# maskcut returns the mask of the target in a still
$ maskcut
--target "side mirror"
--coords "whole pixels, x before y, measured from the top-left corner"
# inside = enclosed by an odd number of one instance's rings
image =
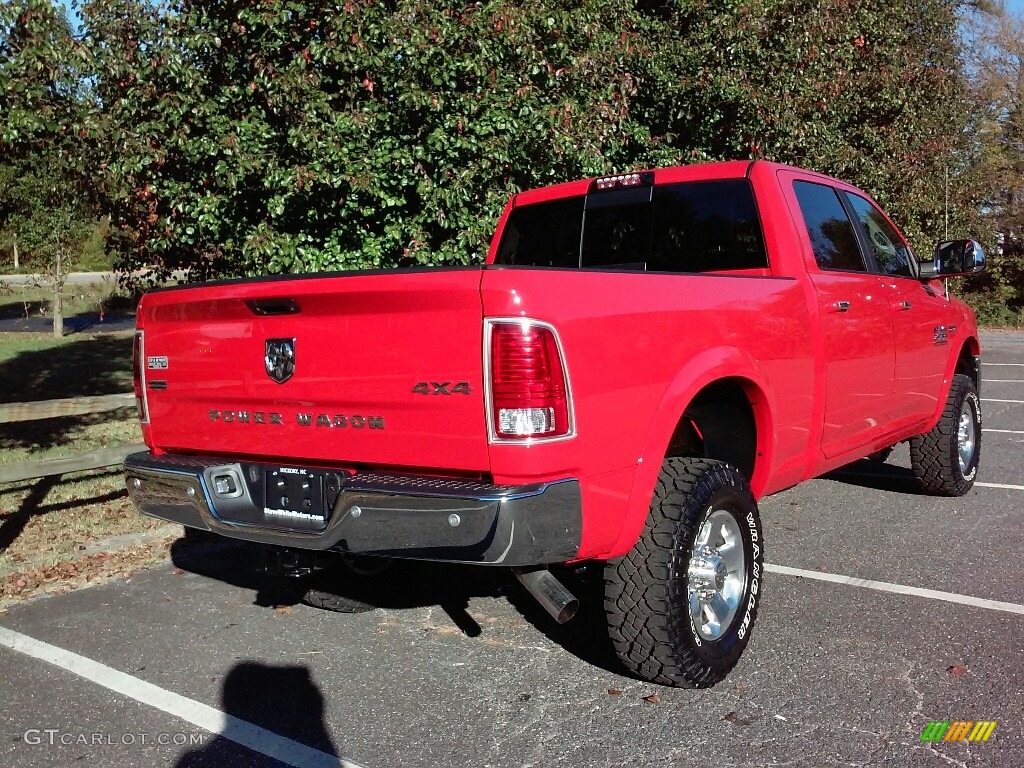
[[[941,242],[937,245],[935,250],[933,272],[929,277],[951,277],[969,275],[983,271],[985,267],[985,255],[981,245],[972,239]]]

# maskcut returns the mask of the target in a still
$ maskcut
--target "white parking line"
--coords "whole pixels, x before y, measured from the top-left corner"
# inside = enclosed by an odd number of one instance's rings
[[[206,705],[154,685],[82,656],[0,626],[0,645],[67,670],[96,684],[189,722],[198,727],[296,768],[361,768],[355,764],[282,736]]]
[[[1024,367],[1024,363],[1000,363],[984,362],[983,365],[992,366],[1020,367]]]
[[[989,433],[1018,434],[1024,434],[1024,430],[1010,430],[996,429],[984,428],[982,432]]]
[[[1020,404],[1024,404],[1024,400],[997,399],[985,397],[983,398],[984,402],[991,403],[1001,403]]]
[[[975,482],[975,487],[981,487],[1001,489],[1018,490],[1024,491],[1024,485],[1001,484],[997,483]]]
[[[846,576],[824,572],[813,571],[767,563],[764,564],[765,571],[786,575],[860,587],[898,594],[902,594],[939,600],[959,604],[1024,615],[1024,605],[998,601],[941,591]]]
[[[983,383],[1024,383],[1024,380],[1016,380],[994,379],[983,379]]]

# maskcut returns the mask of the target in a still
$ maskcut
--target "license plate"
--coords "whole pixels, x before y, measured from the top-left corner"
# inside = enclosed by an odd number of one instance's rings
[[[265,477],[264,516],[267,523],[275,525],[304,529],[321,530],[327,525],[328,511],[324,491],[324,476],[320,473],[305,469],[282,467],[267,470]]]

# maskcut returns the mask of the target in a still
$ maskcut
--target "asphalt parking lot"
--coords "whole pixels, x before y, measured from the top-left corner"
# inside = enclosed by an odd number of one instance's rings
[[[618,766],[927,766],[1024,766],[1024,592],[1021,552],[1024,500],[1024,333],[984,335],[982,468],[975,488],[964,498],[940,499],[915,494],[905,445],[884,466],[865,461],[761,501],[768,567],[761,611],[749,649],[726,681],[704,692],[661,688],[624,677],[612,663],[594,605],[563,628],[554,624],[515,583],[496,572],[450,567],[414,566],[403,586],[388,594],[380,611],[342,616],[299,605],[287,609],[238,563],[249,555],[237,547],[178,548],[174,560],[131,579],[19,606],[0,618],[0,765],[209,766]],[[996,721],[987,742],[922,742],[921,734],[931,721]]]

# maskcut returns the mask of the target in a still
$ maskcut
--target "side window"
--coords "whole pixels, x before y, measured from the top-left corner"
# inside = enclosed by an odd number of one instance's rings
[[[855,212],[862,228],[861,231],[869,245],[880,269],[887,274],[892,275],[913,277],[911,262],[914,258],[909,248],[900,236],[876,207],[869,201],[857,195],[847,193],[847,198]]]
[[[816,262],[821,269],[838,270],[866,271],[853,226],[835,190],[827,186],[811,182],[795,181],[794,189],[807,230]]]

